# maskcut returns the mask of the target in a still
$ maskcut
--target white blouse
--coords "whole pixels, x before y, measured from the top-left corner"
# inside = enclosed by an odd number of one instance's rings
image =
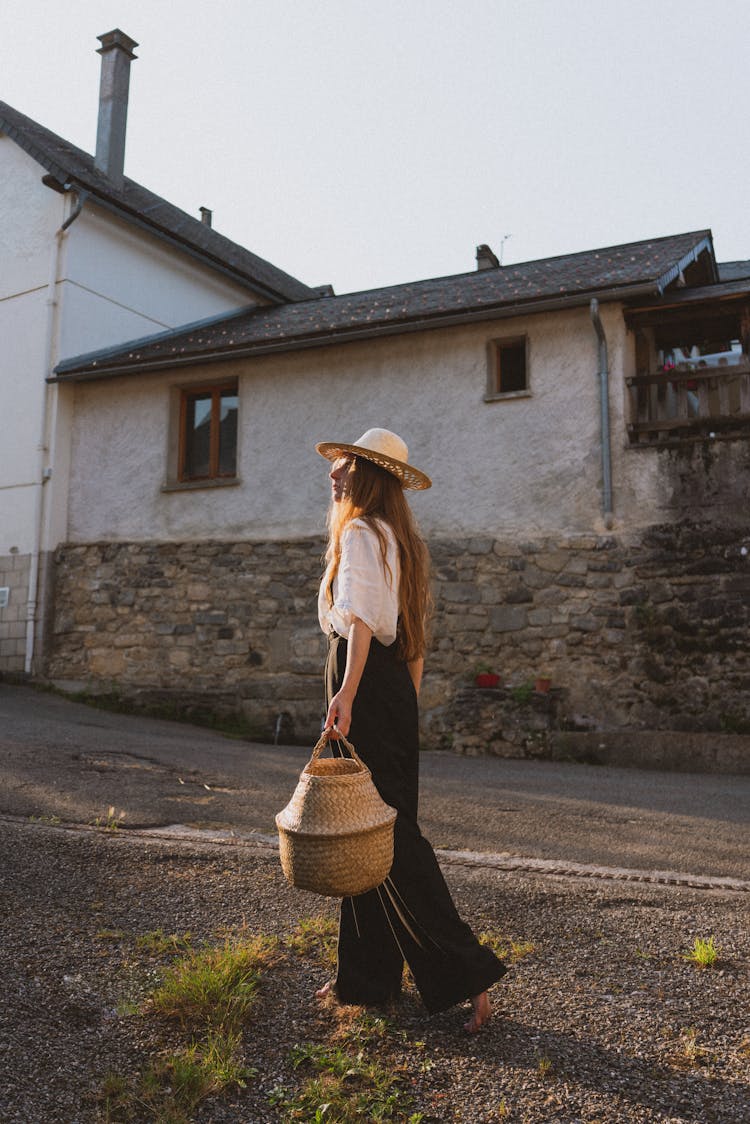
[[[340,565],[333,583],[333,606],[329,606],[326,594],[328,579],[325,574],[319,589],[318,614],[321,628],[327,634],[332,627],[341,637],[348,638],[353,618],[361,619],[371,630],[378,641],[387,646],[396,639],[398,616],[398,596],[400,573],[398,550],[394,534],[388,524],[380,523],[387,537],[386,558],[390,575],[384,566],[378,539],[374,531],[362,520],[354,520],[343,534]]]

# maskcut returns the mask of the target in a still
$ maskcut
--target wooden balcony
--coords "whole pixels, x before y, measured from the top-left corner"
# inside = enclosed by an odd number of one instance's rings
[[[686,366],[626,378],[630,407],[629,438],[633,445],[661,445],[732,436],[750,436],[750,363],[744,355],[741,362],[732,365],[698,368]]]

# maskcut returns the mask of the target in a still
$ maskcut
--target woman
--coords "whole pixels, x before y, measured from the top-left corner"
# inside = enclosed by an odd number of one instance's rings
[[[399,996],[404,960],[408,962],[424,1004],[432,1014],[470,998],[474,1010],[464,1029],[476,1033],[491,1015],[487,989],[503,975],[506,969],[488,948],[481,945],[456,911],[432,849],[418,828],[418,695],[422,676],[426,621],[429,605],[429,560],[404,495],[404,488],[424,489],[432,486],[428,476],[408,464],[408,450],[401,438],[385,429],[369,429],[355,444],[318,443],[316,450],[332,463],[327,565],[319,593],[319,620],[330,641],[326,665],[327,729],[350,737],[385,802],[397,809],[393,865],[385,886],[342,902],[336,979],[316,994],[322,998],[331,991],[345,1004],[381,1005]]]

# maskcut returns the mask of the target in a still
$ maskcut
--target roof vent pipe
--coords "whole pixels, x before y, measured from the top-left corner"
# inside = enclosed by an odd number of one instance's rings
[[[500,262],[498,258],[492,250],[487,244],[482,244],[476,247],[476,261],[478,270],[495,269],[500,268]]]
[[[138,44],[118,28],[97,37],[102,44],[98,52],[102,57],[95,162],[95,167],[110,179],[116,188],[122,189],[123,179],[130,69],[131,61],[136,58],[133,50]]]
[[[204,206],[200,207],[201,220],[202,224],[212,227],[212,210]]]

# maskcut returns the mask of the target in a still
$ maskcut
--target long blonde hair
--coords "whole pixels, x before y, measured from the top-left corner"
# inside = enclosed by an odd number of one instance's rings
[[[423,656],[427,642],[426,627],[432,604],[429,580],[430,567],[428,550],[419,533],[399,478],[364,458],[354,455],[351,459],[344,495],[330,506],[327,519],[328,539],[326,554],[326,591],[329,604],[333,603],[332,585],[340,564],[343,533],[355,519],[361,519],[377,536],[385,570],[389,573],[387,561],[387,537],[380,522],[387,524],[393,532],[399,552],[400,571],[397,652],[402,661],[410,662]]]

